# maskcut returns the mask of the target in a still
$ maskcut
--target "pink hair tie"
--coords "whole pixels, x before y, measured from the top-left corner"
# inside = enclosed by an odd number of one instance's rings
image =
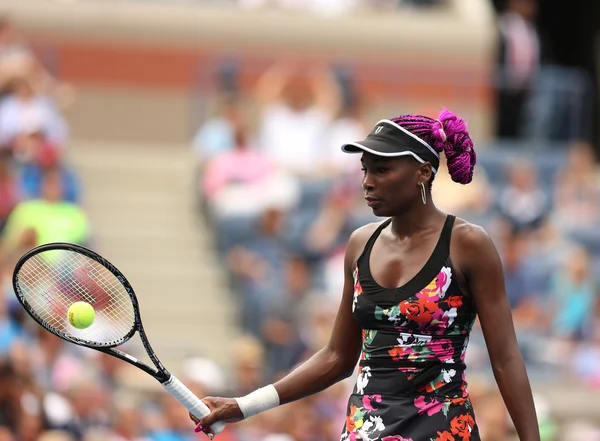
[[[443,124],[440,120],[436,120],[440,125],[441,126],[439,130],[440,136],[441,134],[442,142],[446,142],[447,138],[447,136],[445,132]]]

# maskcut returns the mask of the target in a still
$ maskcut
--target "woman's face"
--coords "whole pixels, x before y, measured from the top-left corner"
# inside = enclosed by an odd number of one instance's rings
[[[427,164],[420,164],[410,156],[404,156],[391,158],[377,156],[365,152],[361,159],[364,174],[363,181],[364,197],[376,216],[389,217],[404,213],[411,209],[416,203],[421,203],[420,182],[427,183],[431,177],[431,166]]]

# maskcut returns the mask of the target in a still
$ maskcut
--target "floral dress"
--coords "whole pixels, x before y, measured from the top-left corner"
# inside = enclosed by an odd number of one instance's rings
[[[362,329],[362,350],[356,384],[348,402],[346,422],[340,441],[481,441],[466,386],[464,360],[470,332],[477,316],[472,300],[462,295],[456,280],[449,253],[454,216],[448,216],[435,249],[429,260],[418,274],[401,288],[387,290],[376,283],[370,273],[369,260],[373,245],[381,232],[392,220],[382,223],[369,240],[354,269],[354,291],[353,316]]]

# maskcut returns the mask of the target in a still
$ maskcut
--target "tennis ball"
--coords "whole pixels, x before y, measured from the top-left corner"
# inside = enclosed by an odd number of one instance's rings
[[[89,327],[93,322],[95,318],[95,312],[93,307],[88,302],[79,301],[74,303],[69,307],[68,312],[68,319],[71,325],[79,329],[84,329]]]

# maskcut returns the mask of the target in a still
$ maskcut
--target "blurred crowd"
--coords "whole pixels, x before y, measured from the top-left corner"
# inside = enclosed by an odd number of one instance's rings
[[[177,374],[197,395],[243,395],[279,378],[327,343],[342,291],[344,246],[353,229],[376,220],[362,198],[359,156],[340,153],[341,143],[364,138],[373,123],[363,98],[343,85],[329,66],[287,59],[276,62],[265,71],[253,90],[219,95],[191,141],[197,158],[199,210],[215,230],[215,249],[228,273],[243,336],[232,343],[232,372],[226,372],[206,359],[189,359]],[[43,242],[64,241],[94,246],[76,171],[68,164],[69,130],[62,113],[73,99],[73,90],[50,75],[29,47],[18,40],[9,21],[0,22],[0,287],[0,441],[190,441],[203,438],[193,432],[186,410],[144,374],[111,357],[61,342],[28,319],[12,293],[11,276],[16,259],[26,250]],[[527,39],[531,51],[505,56],[498,66],[502,82],[499,112],[506,118],[498,123],[502,141],[478,146],[478,164],[473,182],[465,187],[451,181],[443,163],[433,185],[433,198],[439,208],[484,226],[495,240],[505,267],[507,289],[521,346],[534,384],[543,381],[553,385],[571,381],[596,393],[600,387],[600,309],[598,299],[600,264],[600,235],[595,227],[600,220],[600,174],[592,146],[567,130],[546,144],[539,135],[556,114],[526,127],[515,127],[531,104],[527,97],[541,61],[521,0],[501,24],[507,55]],[[345,420],[345,404],[354,379],[349,379],[318,395],[266,413],[228,429],[216,439],[224,441],[325,441],[337,439]],[[483,337],[476,326],[468,354],[470,389],[484,441],[510,440],[515,435],[490,373]],[[543,395],[536,397],[544,441],[599,440],[599,426],[561,419]],[[546,88],[533,95],[539,107],[552,95]],[[283,1],[246,3],[275,3],[285,7],[312,2]],[[359,0],[311,3],[359,4]],[[417,0],[408,3],[437,3]]]
[[[164,393],[149,397],[147,385],[135,386],[147,375],[112,357],[66,343],[44,330],[29,318],[16,299],[11,283],[13,269],[19,257],[28,250],[43,243],[64,241],[94,247],[92,229],[83,206],[82,190],[77,173],[69,162],[70,132],[63,113],[74,100],[74,89],[50,75],[34,49],[21,41],[16,30],[8,20],[0,18],[0,358],[0,441],[176,441],[193,439],[193,427],[184,408]],[[139,401],[137,387],[143,388]]]

